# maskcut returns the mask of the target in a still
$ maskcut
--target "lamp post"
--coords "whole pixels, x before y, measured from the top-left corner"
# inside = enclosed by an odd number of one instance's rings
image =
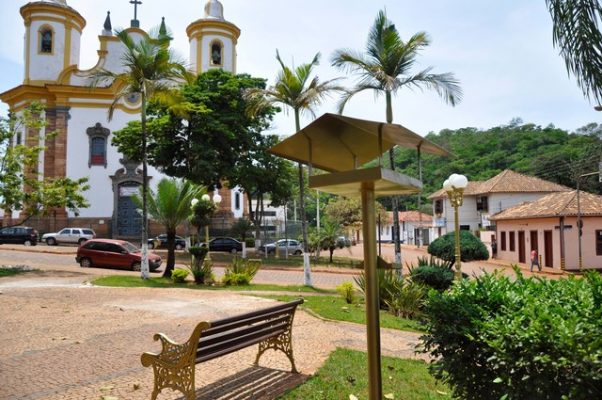
[[[207,194],[205,194],[200,198],[204,201],[208,202],[212,200],[216,207],[221,203],[222,197],[218,194],[220,193],[215,193],[212,198]],[[205,240],[208,252],[207,253],[208,258],[209,256],[209,224],[208,222],[205,226]]]
[[[451,204],[454,209],[455,245],[455,277],[458,281],[462,278],[461,265],[461,256],[460,239],[459,224],[458,209],[463,203],[463,193],[468,184],[468,180],[464,175],[452,174],[443,184],[443,188],[447,194]]]

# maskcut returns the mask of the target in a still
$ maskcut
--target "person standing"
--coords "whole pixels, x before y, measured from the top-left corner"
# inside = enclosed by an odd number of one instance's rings
[[[539,268],[538,269],[540,273],[542,269],[539,263],[538,254],[537,250],[535,249],[534,248],[531,252],[530,258],[531,262],[530,268],[530,272],[533,272],[533,268],[535,265]]]

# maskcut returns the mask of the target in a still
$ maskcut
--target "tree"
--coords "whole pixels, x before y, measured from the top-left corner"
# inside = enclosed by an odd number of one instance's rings
[[[122,72],[117,73],[103,69],[93,72],[91,83],[93,87],[99,84],[108,84],[116,88],[113,102],[109,109],[109,120],[112,119],[115,107],[127,97],[132,95],[139,96],[141,101],[140,122],[140,160],[142,164],[142,251],[141,274],[143,279],[149,279],[148,250],[148,215],[147,204],[148,182],[147,159],[147,131],[146,127],[148,102],[152,99],[166,101],[172,98],[174,85],[185,81],[189,78],[189,74],[181,61],[176,60],[169,48],[170,39],[163,24],[157,35],[145,36],[137,42],[133,40],[125,30],[116,32],[116,35],[125,49],[121,62]]]
[[[602,103],[602,54],[599,50],[602,46],[602,35],[598,27],[599,22],[602,17],[602,6],[598,0],[546,0],[547,5],[553,22],[553,45],[560,49],[560,54],[564,58],[567,71],[576,77],[578,85],[587,99],[594,99],[598,104]]]
[[[245,242],[247,237],[249,237],[251,232],[253,228],[253,224],[249,219],[245,218],[240,218],[232,225],[231,230],[233,236],[241,238],[241,242]]]
[[[460,230],[460,235],[461,261],[487,260],[490,257],[487,249],[481,240],[469,232]],[[450,268],[455,264],[455,232],[452,231],[434,240],[428,247],[428,253],[443,260],[451,263]]]
[[[205,192],[204,188],[195,185],[187,181],[163,178],[158,184],[156,193],[150,190],[147,196],[148,204],[148,211],[151,218],[165,227],[167,238],[167,259],[163,277],[170,278],[175,264],[175,244],[176,228],[191,215],[191,200]],[[136,202],[141,203],[141,198],[134,197]]]
[[[274,86],[264,90],[249,91],[248,95],[252,103],[251,111],[261,110],[268,104],[280,104],[292,109],[294,114],[296,131],[300,131],[300,114],[308,112],[315,117],[314,109],[328,96],[334,92],[342,89],[335,83],[337,79],[320,82],[317,76],[311,77],[314,69],[319,63],[320,53],[316,54],[310,63],[303,64],[293,69],[285,65],[281,59],[277,50],[276,57],[281,69],[278,74]],[[308,242],[307,223],[305,212],[304,170],[302,164],[298,162],[299,200],[299,207],[301,220],[304,251],[304,285],[312,285],[308,251]]]
[[[326,223],[320,231],[321,247],[323,249],[327,249],[329,252],[329,262],[332,263],[333,261],[333,255],[334,251],[337,247],[337,240],[340,235],[340,226],[334,223]]]
[[[68,209],[77,214],[80,208],[84,208],[89,205],[81,192],[89,189],[86,178],[79,179],[44,177],[38,171],[38,161],[41,152],[46,148],[42,146],[28,146],[15,139],[31,130],[36,131],[46,126],[46,121],[40,117],[44,107],[39,103],[33,103],[20,113],[11,115],[7,118],[0,118],[0,207],[9,217],[13,211],[21,211],[21,217],[26,216],[18,222],[22,224],[34,216],[47,215],[55,208]],[[46,132],[46,139],[50,138],[57,134],[50,132]]]
[[[328,203],[325,208],[325,214],[328,220],[345,228],[360,229],[362,225],[361,208],[361,204],[359,198],[348,198],[338,197]],[[379,203],[377,201],[376,206],[377,221],[378,219],[382,225],[390,223],[390,218],[384,207]]]
[[[458,81],[452,73],[431,74],[432,66],[412,74],[418,53],[430,44],[430,40],[425,32],[416,33],[406,42],[402,40],[395,26],[387,17],[385,12],[380,10],[369,33],[365,54],[346,49],[337,50],[332,57],[332,65],[359,76],[359,83],[344,94],[339,104],[339,112],[342,113],[347,102],[356,94],[366,90],[373,90],[377,96],[384,93],[386,104],[386,123],[393,123],[392,97],[399,89],[406,88],[432,89],[449,104],[453,106],[461,100],[462,92]],[[397,199],[393,199],[395,251],[397,263],[401,261]],[[391,169],[395,171],[394,154],[394,147],[389,152]],[[418,178],[422,179],[421,173]]]

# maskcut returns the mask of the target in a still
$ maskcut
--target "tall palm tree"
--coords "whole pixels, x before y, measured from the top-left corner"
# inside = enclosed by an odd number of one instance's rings
[[[170,278],[175,264],[175,243],[176,229],[178,225],[187,220],[191,213],[191,201],[205,192],[205,188],[193,184],[187,181],[163,178],[158,184],[156,193],[150,190],[147,197],[148,205],[148,213],[153,220],[164,226],[167,236],[167,246],[168,252],[166,266],[163,275],[165,277]],[[139,198],[135,197],[136,201],[142,203]]]
[[[599,29],[599,22],[602,17],[602,4],[597,0],[546,0],[547,5],[553,21],[553,44],[560,49],[560,53],[565,61],[567,71],[576,77],[578,84],[586,98],[595,100],[598,104],[596,109],[600,108],[602,101],[602,54],[599,50],[602,46],[602,34]]]
[[[147,107],[150,100],[167,101],[173,98],[174,86],[179,83],[189,80],[190,76],[183,63],[177,59],[169,48],[170,38],[163,23],[157,35],[146,36],[136,42],[131,38],[126,30],[117,31],[116,35],[125,48],[121,59],[123,71],[118,73],[102,69],[93,73],[91,77],[91,85],[108,84],[115,88],[114,99],[109,109],[109,120],[111,120],[116,106],[126,98],[133,95],[140,97],[141,132],[142,146],[141,150],[142,158],[142,199],[142,257],[141,274],[143,279],[147,279],[149,275],[148,256],[148,221],[147,198],[148,184],[147,155]]]
[[[433,89],[447,103],[454,106],[461,100],[462,92],[458,81],[452,73],[435,74],[431,73],[432,66],[414,73],[413,69],[419,52],[430,44],[430,40],[426,32],[419,32],[415,34],[407,41],[403,41],[393,23],[388,19],[385,11],[380,10],[369,33],[365,53],[344,49],[336,50],[332,57],[332,65],[341,69],[358,75],[359,81],[354,87],[345,92],[339,103],[339,112],[342,113],[347,102],[356,94],[366,90],[373,90],[377,96],[384,94],[386,103],[386,123],[393,123],[392,96],[403,88]],[[400,263],[401,257],[397,198],[393,197],[394,231],[396,262]],[[395,170],[394,149],[390,149],[389,154],[391,169]]]
[[[300,131],[300,117],[302,113],[308,112],[315,118],[315,107],[319,105],[332,93],[342,89],[334,83],[339,79],[335,79],[320,82],[317,76],[311,77],[315,67],[319,64],[320,53],[316,54],[310,63],[302,64],[294,69],[285,65],[277,50],[276,58],[280,65],[281,69],[278,74],[274,86],[263,90],[253,90],[248,93],[253,108],[257,110],[266,105],[264,101],[270,104],[280,104],[292,109],[294,114],[296,131]],[[312,284],[308,250],[307,220],[305,214],[305,198],[303,165],[299,162],[298,167],[299,189],[299,201],[304,251],[304,284],[311,286]]]

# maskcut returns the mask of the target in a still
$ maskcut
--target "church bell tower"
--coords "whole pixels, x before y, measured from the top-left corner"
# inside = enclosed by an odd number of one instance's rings
[[[187,28],[187,34],[189,38],[190,48],[190,57],[191,69],[197,73],[205,72],[213,68],[219,68],[236,74],[236,47],[237,41],[240,35],[240,29],[232,23],[224,19],[223,10],[223,6],[219,0],[208,0],[205,6],[204,13],[204,18],[198,20],[190,24]]]

